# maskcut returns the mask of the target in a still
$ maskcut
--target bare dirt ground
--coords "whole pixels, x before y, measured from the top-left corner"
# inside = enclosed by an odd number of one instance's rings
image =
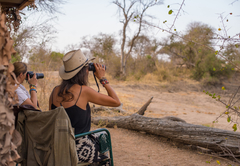
[[[130,84],[118,83],[112,85],[118,94],[123,105],[123,108],[130,113],[134,113],[149,99],[153,97],[152,103],[149,106],[144,116],[155,117],[155,118],[169,116],[175,116],[183,119],[188,123],[207,126],[208,127],[214,127],[228,130],[232,130],[232,124],[228,123],[226,118],[220,118],[217,123],[211,123],[225,110],[225,106],[213,99],[202,91],[203,89],[199,83],[193,81],[192,83],[182,81],[172,84],[136,83]],[[224,159],[214,157],[189,148],[165,138],[135,131],[125,129],[115,128],[116,129],[109,128],[112,138],[112,142],[114,158],[114,164],[117,166],[206,166],[224,165],[222,166],[239,165],[230,162]],[[223,92],[220,86],[215,88],[208,87],[208,91],[216,92],[227,100],[230,94],[225,92],[229,89]],[[232,83],[230,87],[234,87]],[[98,127],[94,126],[93,129]]]

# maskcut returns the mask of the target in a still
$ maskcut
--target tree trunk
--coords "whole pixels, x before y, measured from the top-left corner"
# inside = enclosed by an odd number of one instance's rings
[[[120,70],[121,74],[123,74],[123,70],[124,58],[124,54],[123,50],[121,50],[122,54],[121,52],[121,63]]]
[[[142,116],[147,107],[151,103],[152,97],[138,112],[129,116],[105,117],[92,117],[92,123],[97,124],[95,125],[106,123],[106,127],[114,127],[115,125],[119,128],[123,128],[128,129],[139,131],[143,131],[147,133],[156,135],[166,137],[171,139],[185,144],[194,145],[209,149],[217,153],[222,153],[224,150],[231,151],[231,153],[225,154],[224,152],[224,156],[240,156],[240,133],[238,132],[229,131],[220,129],[207,127],[199,125],[195,125],[187,123],[183,120],[179,118],[173,116],[161,118],[156,118],[146,117]]]

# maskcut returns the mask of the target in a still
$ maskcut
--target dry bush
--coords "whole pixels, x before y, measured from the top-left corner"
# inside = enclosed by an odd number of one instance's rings
[[[147,55],[143,57],[139,56],[137,58],[129,57],[127,64],[127,68],[126,69],[127,73],[126,80],[137,80],[137,81],[142,79],[145,75],[149,73],[154,73],[152,72],[156,71],[156,64],[157,60],[156,57],[153,57],[149,55]]]
[[[210,74],[207,73],[204,78],[202,78],[200,82],[201,82],[202,85],[206,86],[211,85],[216,86],[217,85],[221,85],[222,83],[219,78],[215,77],[211,77]]]
[[[152,61],[153,59],[148,60],[150,61],[144,61],[144,59],[141,60],[137,59],[138,60],[131,59],[131,63],[132,62],[130,66],[128,66],[128,73],[130,73],[126,76],[125,81],[129,82],[135,82],[133,81],[140,82],[153,82],[151,81],[158,82],[170,82],[170,83],[178,80],[189,79],[191,75],[191,70],[186,68],[187,67],[177,67],[170,62],[158,61],[159,60]]]
[[[171,62],[160,62],[156,64],[157,70],[152,74],[157,75],[157,80],[161,82],[165,81],[169,82],[173,82],[177,80],[181,80],[190,78],[191,74],[191,70],[183,67],[178,67],[174,66]]]
[[[158,66],[156,71],[153,73],[157,76],[157,80],[161,82],[164,81],[168,81],[172,82],[173,80],[173,76],[170,69],[166,67],[163,65],[159,66]]]
[[[157,80],[161,82],[163,81],[167,81],[172,82],[175,80],[173,73],[173,70],[175,70],[171,64],[169,63],[170,64],[165,63],[161,63],[157,65],[157,69],[158,70],[154,71],[154,74],[157,76]]]
[[[158,76],[152,73],[149,73],[147,74],[140,79],[139,81],[142,83],[152,84],[159,83],[158,78]]]
[[[106,73],[107,73],[113,77],[117,79],[118,78],[120,77],[120,65],[121,67],[120,61],[120,57],[113,55],[115,56],[109,57],[111,58],[105,61],[106,69]]]

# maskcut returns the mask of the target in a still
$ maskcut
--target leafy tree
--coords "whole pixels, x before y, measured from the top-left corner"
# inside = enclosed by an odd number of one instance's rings
[[[197,22],[194,22],[189,24],[187,30],[187,34],[183,36],[183,41],[186,47],[185,51],[186,57],[183,61],[187,61],[193,64],[200,60],[201,61],[204,59],[207,54],[212,53],[214,52],[214,48],[213,48],[211,40],[213,37],[213,28],[209,27],[208,25]]]
[[[203,60],[206,55],[210,53],[214,53],[214,49],[212,45],[211,39],[213,38],[213,29],[207,25],[197,22],[193,22],[188,25],[187,32],[183,36],[177,37],[173,35],[170,36],[169,40],[165,41],[164,45],[165,45],[162,49],[162,53],[166,53],[170,55],[172,60],[181,58],[182,59],[182,63],[186,65],[189,68],[194,68],[196,64]]]
[[[216,55],[215,49],[214,49],[212,41],[214,37],[214,33],[212,28],[205,24],[197,22],[193,22],[188,25],[187,32],[183,36],[179,37],[175,37],[174,35],[170,36],[170,39],[165,41],[165,46],[161,50],[162,53],[166,53],[170,55],[171,60],[181,64],[181,65],[186,64],[187,68],[192,69],[193,73],[193,78],[197,80],[201,80],[203,78],[210,77],[212,81],[211,84],[219,83],[220,76],[229,76],[231,73],[231,67],[229,64],[225,64],[225,61],[224,61]],[[228,66],[228,69],[223,70],[222,68]]]
[[[57,52],[53,52],[55,51],[51,52],[50,57],[52,60],[52,61],[57,62],[61,62],[64,55],[64,54]]]

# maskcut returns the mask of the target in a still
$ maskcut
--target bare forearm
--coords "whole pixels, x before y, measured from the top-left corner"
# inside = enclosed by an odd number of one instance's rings
[[[113,89],[110,85],[111,84],[105,84],[104,86],[108,94],[108,96],[112,97],[116,102],[117,105],[120,105],[121,104],[119,99],[117,95]]]
[[[30,100],[32,101],[33,105],[36,109],[38,108],[37,103],[37,92],[35,91],[31,91],[31,95],[30,93],[31,97]]]

